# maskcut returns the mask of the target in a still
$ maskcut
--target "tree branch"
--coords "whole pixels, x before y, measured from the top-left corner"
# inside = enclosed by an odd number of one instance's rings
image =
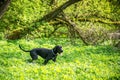
[[[59,12],[60,13],[69,6],[79,1],[83,1],[81,0],[70,0],[66,2],[62,5],[53,11],[47,14],[42,18],[38,21],[44,21],[42,20],[46,21],[50,21],[50,20],[55,18],[55,16],[56,18],[58,14],[59,16]]]
[[[91,19],[83,18],[78,18],[78,21],[89,21],[98,22],[106,24],[116,24],[120,25],[120,21],[114,21],[112,22],[100,19],[90,18]]]

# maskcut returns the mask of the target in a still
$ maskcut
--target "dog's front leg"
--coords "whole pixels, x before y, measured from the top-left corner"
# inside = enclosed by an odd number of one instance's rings
[[[52,59],[55,63],[56,61],[57,56],[56,56]]]
[[[51,58],[46,58],[43,64],[46,65],[50,59]]]
[[[48,62],[48,60],[46,58],[43,64],[46,65]]]

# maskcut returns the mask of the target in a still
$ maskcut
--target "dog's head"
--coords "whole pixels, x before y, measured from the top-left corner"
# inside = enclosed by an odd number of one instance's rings
[[[63,52],[62,47],[63,46],[58,46],[58,45],[54,47],[53,50],[55,53],[55,54],[59,53],[60,54]]]

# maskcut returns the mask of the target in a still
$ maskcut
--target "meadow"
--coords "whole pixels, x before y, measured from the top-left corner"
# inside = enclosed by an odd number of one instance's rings
[[[79,42],[78,41],[76,45],[71,45],[69,39],[50,39],[42,38],[44,39],[40,39],[30,40],[28,41],[24,39],[16,40],[0,40],[0,80],[116,80],[120,79],[120,50],[116,48],[109,45],[104,45],[90,46],[86,46]],[[48,48],[52,48],[56,45],[62,45],[63,47],[64,52],[63,52],[62,56],[58,55],[57,60],[57,62],[49,61],[47,65],[44,65],[42,64],[44,60],[40,57],[35,63],[28,62],[32,59],[31,58],[29,54],[20,50],[18,46],[20,43],[25,49],[29,50],[33,48],[40,47]]]

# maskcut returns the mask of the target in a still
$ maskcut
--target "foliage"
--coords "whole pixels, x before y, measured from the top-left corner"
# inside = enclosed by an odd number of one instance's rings
[[[95,45],[100,44],[105,41],[109,39],[108,34],[110,32],[111,28],[107,25],[103,24],[105,25],[102,24],[90,22],[86,22],[86,24],[83,23],[79,24],[81,27],[79,27],[81,35],[84,39],[85,41],[92,45]],[[102,27],[103,26],[105,27]]]
[[[110,80],[116,80],[120,78],[119,71],[119,61],[120,57],[119,52],[120,50],[110,46],[82,46],[84,45],[80,43],[82,42],[78,42],[78,45],[75,46],[71,45],[69,39],[61,38],[57,39],[53,38],[48,39],[46,38],[41,38],[43,39],[38,39],[27,41],[23,39],[19,40],[14,40],[10,41],[2,40],[0,42],[0,65],[0,74],[1,72],[0,79],[3,80],[31,80],[29,79],[34,80],[85,80],[83,79],[92,80],[104,80],[112,79]],[[42,64],[43,60],[41,57],[34,63],[30,63],[29,60],[31,59],[29,54],[24,52],[19,49],[18,44],[21,44],[24,48],[29,50],[30,49],[37,47],[53,48],[54,46],[58,44],[63,46],[63,51],[64,49],[63,55],[61,56],[58,55],[57,62],[55,63],[52,61],[48,61],[50,62],[46,65],[44,65]]]
[[[42,0],[34,0],[36,1],[32,0],[12,0],[11,5],[10,3],[9,9],[6,13],[2,20],[1,25],[1,26],[5,26],[3,28],[5,27],[9,30],[11,30],[21,27],[21,28],[28,27],[35,21],[44,15],[47,10],[46,9],[46,8],[50,8],[44,3],[44,4],[40,1]]]
[[[75,45],[71,45],[71,40],[66,37],[70,37],[69,26],[65,24],[64,20],[62,21],[56,19],[49,22],[40,22],[39,20],[46,14],[50,12],[66,2],[66,0],[55,0],[55,2],[51,7],[50,2],[52,0],[11,0],[11,3],[8,9],[0,20],[0,56],[0,79],[3,80],[85,80],[83,79],[90,80],[116,80],[120,78],[120,73],[119,75],[120,67],[120,53],[119,55],[120,49],[116,48],[107,44],[109,44],[107,41],[103,43],[102,43],[102,40],[106,39],[106,35],[109,31],[113,31],[117,29],[120,30],[119,26],[120,16],[119,17],[120,12],[120,8],[119,4],[120,2],[117,0],[82,0],[82,1],[71,6],[64,10],[63,11],[68,17],[69,20],[77,25],[77,29],[80,29],[80,34],[85,40],[91,44],[98,44],[101,42],[102,44],[98,45],[94,46],[86,46],[78,39],[78,35],[75,34]],[[24,48],[29,50],[33,48],[38,47],[52,48],[56,45],[62,45],[63,47],[64,52],[63,53],[63,57],[58,55],[57,60],[57,62],[50,61],[46,66],[42,64],[44,60],[40,57],[39,58],[35,63],[30,63],[30,58],[31,60],[29,53],[26,53],[20,50],[18,46],[20,43]],[[8,36],[17,39],[22,37],[22,39],[16,40],[5,40]],[[58,19],[62,17],[61,15],[58,15]],[[110,24],[112,23],[119,23],[117,24]],[[50,38],[44,38],[46,37],[52,37]],[[58,38],[60,37],[65,37],[63,38]],[[73,35],[75,32],[74,33],[71,32]],[[37,38],[39,39],[34,39]]]
[[[120,6],[117,5],[117,0],[116,1],[114,0],[116,2],[116,6],[115,3],[113,6],[112,2],[110,2],[107,0],[100,0],[102,1],[98,0],[85,0],[87,1],[83,1],[79,3],[68,8],[66,8],[68,9],[64,11],[67,12],[67,13],[71,11],[72,9],[72,14],[77,15],[79,16],[77,17],[84,18],[99,18],[103,19],[101,18],[110,20],[112,19],[115,20],[120,20],[120,17],[118,16],[120,12],[120,10],[118,9]],[[116,10],[118,11],[113,11]],[[71,15],[70,13],[68,14]],[[73,16],[69,16],[71,17]]]
[[[0,32],[4,35],[0,35],[1,38],[3,38],[3,36],[7,36],[9,34],[13,34],[13,32],[21,28],[23,33],[20,35],[23,35],[23,37],[27,34],[28,35],[33,37],[35,36],[36,38],[36,35],[31,33],[38,33],[37,37],[46,37],[46,35],[48,35],[47,37],[55,30],[53,29],[56,25],[57,28],[59,25],[61,25],[63,29],[57,30],[58,31],[54,34],[60,34],[58,36],[62,37],[66,37],[70,34],[68,34],[67,26],[63,24],[62,24],[55,25],[55,26],[45,22],[39,22],[39,19],[43,17],[46,14],[50,12],[57,7],[58,7],[64,3],[66,2],[63,0],[56,0],[55,4],[51,6],[50,4],[50,0],[44,0],[46,1],[40,0],[12,0],[8,10],[4,15],[0,21]],[[69,16],[72,21],[74,21],[79,24],[79,27],[81,27],[79,20],[80,18],[89,19],[89,18],[91,19],[89,22],[96,24],[99,24],[99,23],[100,22],[94,22],[94,20],[92,21],[91,17],[92,18],[105,20],[106,22],[115,21],[119,21],[120,19],[119,12],[120,14],[120,12],[117,0],[110,1],[108,0],[84,0],[71,6],[64,10],[65,14]],[[119,25],[108,25],[107,23],[108,28],[110,27],[117,26]],[[30,33],[28,33],[28,31],[25,31],[24,33],[24,29],[28,28],[27,29],[29,28],[29,30]],[[87,21],[82,22],[84,23],[85,27],[87,27],[86,22]],[[104,25],[100,27],[103,27],[107,25],[103,23],[102,23],[100,23],[101,24],[103,24]],[[64,35],[60,35],[61,31],[63,34]],[[98,27],[95,25],[93,25],[93,27]],[[56,35],[52,35],[54,36],[56,37]],[[49,30],[50,28],[51,30]],[[52,26],[52,29],[51,28]],[[46,32],[48,33],[45,33]]]

